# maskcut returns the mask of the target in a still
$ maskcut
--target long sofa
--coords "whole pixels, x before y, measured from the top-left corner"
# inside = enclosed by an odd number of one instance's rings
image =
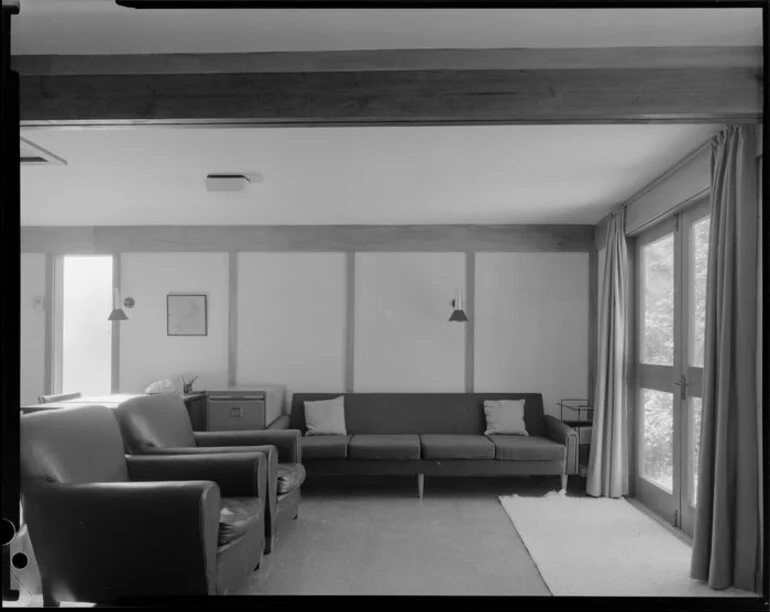
[[[302,434],[302,456],[307,475],[416,475],[420,499],[423,495],[424,476],[474,476],[561,475],[561,489],[567,489],[567,475],[578,473],[578,438],[575,431],[557,418],[544,414],[542,394],[533,393],[294,393],[289,414],[274,425],[299,430]],[[524,419],[528,435],[485,435],[486,423],[483,401],[501,399],[525,399]],[[335,398],[344,395],[346,435],[306,435],[305,402]]]

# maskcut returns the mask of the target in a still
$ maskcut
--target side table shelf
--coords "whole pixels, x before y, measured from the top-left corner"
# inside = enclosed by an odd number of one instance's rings
[[[560,420],[572,428],[576,430],[579,439],[578,456],[578,475],[582,477],[586,477],[588,464],[593,423],[594,407],[587,399],[563,399],[558,402],[560,410]]]

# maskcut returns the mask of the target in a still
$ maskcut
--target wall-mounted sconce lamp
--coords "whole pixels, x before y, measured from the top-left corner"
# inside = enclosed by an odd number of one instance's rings
[[[120,296],[120,292],[118,288],[113,288],[113,309],[108,318],[109,321],[115,321],[128,320],[128,318],[121,306],[124,306],[129,309],[133,307],[135,303],[134,299],[128,296],[121,304]]]
[[[451,302],[453,310],[449,319],[450,322],[464,322],[468,321],[468,318],[464,311],[463,307],[462,298],[462,292],[458,287],[457,294],[457,298]]]

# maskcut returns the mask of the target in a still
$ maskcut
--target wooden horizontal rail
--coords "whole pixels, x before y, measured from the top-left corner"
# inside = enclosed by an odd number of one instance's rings
[[[75,75],[251,73],[461,70],[604,69],[721,68],[762,68],[762,47],[682,46],[674,47],[555,48],[461,49],[411,49],[230,53],[109,54],[93,55],[21,55],[11,57],[11,67],[22,75],[45,75],[52,76]]]
[[[352,226],[211,226],[25,227],[21,228],[21,252],[86,253],[142,252],[316,252],[586,252],[593,248],[594,225],[426,225],[374,226],[356,225]]]

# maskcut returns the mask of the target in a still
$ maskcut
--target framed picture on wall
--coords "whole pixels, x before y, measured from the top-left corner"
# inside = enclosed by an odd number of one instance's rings
[[[167,297],[167,336],[207,336],[207,294],[169,293]]]

